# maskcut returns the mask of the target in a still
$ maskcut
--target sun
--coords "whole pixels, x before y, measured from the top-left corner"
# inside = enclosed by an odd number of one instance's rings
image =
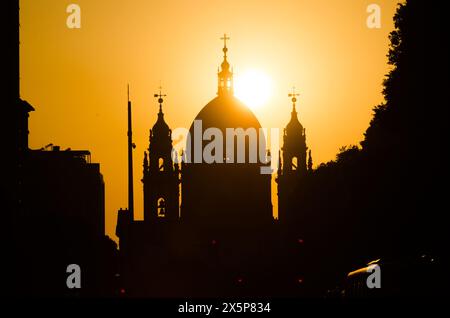
[[[261,107],[266,104],[272,95],[272,80],[268,75],[261,71],[252,69],[243,72],[242,74],[236,75],[234,82],[234,86],[235,96],[243,102],[248,106],[254,110]]]

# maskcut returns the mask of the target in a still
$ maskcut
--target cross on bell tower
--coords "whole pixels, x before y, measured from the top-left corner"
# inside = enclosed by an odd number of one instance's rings
[[[158,97],[159,108],[159,112],[162,113],[162,106],[164,99],[162,98],[167,96],[166,94],[162,94],[162,88],[163,87],[159,86],[159,93],[155,93],[154,96],[155,98]]]
[[[295,91],[295,85],[292,89],[292,93],[289,93],[288,96],[291,97],[292,97],[291,100],[293,104],[293,110],[292,112],[296,114],[297,114],[295,106],[295,104],[297,101],[297,97],[301,95]]]

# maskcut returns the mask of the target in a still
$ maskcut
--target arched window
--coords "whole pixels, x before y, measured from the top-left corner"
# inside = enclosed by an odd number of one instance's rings
[[[293,171],[297,170],[298,163],[298,159],[297,157],[293,157],[292,160],[291,164],[292,168]]]
[[[165,217],[166,215],[166,211],[165,200],[163,198],[159,198],[157,202],[158,206],[157,204],[158,217]]]
[[[160,171],[164,171],[164,160],[163,158],[159,158],[159,162],[158,163],[159,169]]]

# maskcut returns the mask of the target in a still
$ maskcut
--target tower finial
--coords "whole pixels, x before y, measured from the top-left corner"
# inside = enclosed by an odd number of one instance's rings
[[[166,94],[162,94],[162,87],[160,83],[159,89],[159,93],[155,93],[154,96],[155,98],[158,97],[159,109],[159,113],[162,113],[162,104],[164,100],[163,101],[163,97],[164,97],[168,96]]]
[[[228,50],[226,44],[227,40],[228,40],[231,38],[227,36],[225,32],[224,35],[224,36],[220,38],[220,39],[224,41],[224,46],[223,50],[224,54],[224,59],[228,58],[227,57],[227,52]]]
[[[297,100],[296,96],[300,96],[300,94],[295,92],[295,85],[292,89],[292,93],[289,93],[288,96],[291,97],[292,97],[291,100],[293,104],[293,112],[295,112],[296,114],[295,104]]]
[[[227,41],[231,38],[224,34],[220,39],[224,41],[223,53],[224,53],[223,61],[221,64],[221,68],[218,72],[218,95],[224,95],[233,94],[233,70],[230,71],[230,65],[227,60],[227,54],[228,50],[227,45]]]

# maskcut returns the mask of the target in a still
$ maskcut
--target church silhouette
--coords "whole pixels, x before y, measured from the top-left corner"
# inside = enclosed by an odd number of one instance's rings
[[[239,295],[264,296],[289,294],[304,283],[292,253],[286,250],[287,240],[299,245],[303,242],[295,231],[291,232],[299,208],[291,204],[293,199],[299,196],[297,183],[307,182],[308,173],[313,169],[311,156],[307,160],[306,132],[297,116],[296,105],[298,93],[291,93],[292,107],[291,119],[284,130],[282,151],[277,176],[279,203],[279,219],[274,219],[271,198],[271,174],[261,174],[261,168],[270,166],[270,152],[266,148],[264,135],[256,135],[257,151],[264,153],[263,161],[250,161],[250,135],[245,135],[245,162],[239,162],[235,143],[231,158],[223,153],[223,162],[207,162],[201,155],[207,144],[201,137],[208,128],[219,130],[225,137],[221,140],[224,146],[229,144],[227,138],[238,139],[237,135],[227,135],[226,129],[261,130],[261,125],[253,112],[233,95],[233,72],[228,61],[225,34],[221,67],[218,73],[218,85],[217,96],[201,109],[190,128],[186,145],[180,160],[172,146],[172,132],[163,115],[164,96],[161,91],[157,94],[159,109],[156,122],[150,131],[148,152],[144,153],[143,167],[144,217],[142,221],[135,220],[131,209],[119,209],[116,232],[120,243],[122,293],[129,296],[235,296]],[[201,152],[195,152],[195,140],[201,140]],[[201,131],[195,128],[195,122],[201,122]],[[129,138],[129,152],[134,145]],[[134,191],[130,182],[130,195]]]
[[[447,108],[444,103],[450,80],[447,47],[440,43],[449,36],[443,27],[445,10],[425,2],[410,0],[400,5],[394,18],[395,30],[390,34],[389,64],[393,66],[383,83],[384,103],[374,108],[374,115],[359,146],[343,147],[334,160],[313,169],[311,150],[307,146],[306,131],[299,119],[298,95],[294,90],[288,96],[292,105],[291,118],[283,132],[283,142],[276,171],[271,174],[261,173],[274,165],[263,134],[252,135],[250,131],[260,131],[261,126],[255,115],[233,95],[233,72],[228,60],[227,35],[224,36],[223,59],[217,74],[217,96],[201,109],[192,122],[184,151],[178,155],[173,149],[172,129],[163,111],[169,107],[161,90],[155,94],[159,107],[155,123],[149,132],[149,147],[144,153],[142,171],[144,220],[136,220],[134,215],[132,105],[128,97],[128,207],[118,211],[116,231],[120,246],[105,235],[105,184],[99,163],[91,162],[90,150],[63,149],[50,143],[39,149],[29,148],[29,114],[39,108],[21,99],[19,61],[19,0],[10,0],[2,11],[6,34],[4,64],[7,81],[2,100],[5,133],[4,178],[2,185],[6,239],[3,257],[6,267],[3,290],[14,296],[101,297],[258,297],[269,299],[276,297],[334,297],[338,298],[391,296],[412,299],[436,298],[447,294],[449,239],[446,218],[447,188],[441,186],[449,176],[448,166],[419,155],[422,144],[433,150],[433,158],[447,158]],[[373,290],[365,287],[368,264],[382,266],[382,289]],[[81,269],[81,288],[69,288],[67,267],[76,263]],[[273,217],[272,181],[276,181],[278,200],[278,218]],[[227,151],[209,147],[213,141]],[[244,135],[228,134],[229,128]],[[240,140],[244,146],[242,150],[235,142]],[[203,155],[209,152],[214,160]],[[258,160],[252,159],[256,151]]]

